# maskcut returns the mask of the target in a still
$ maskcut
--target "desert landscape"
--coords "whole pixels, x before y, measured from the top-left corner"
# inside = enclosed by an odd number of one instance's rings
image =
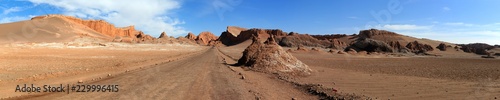
[[[104,20],[83,19],[73,16],[54,14],[31,17],[22,21],[0,24],[0,98],[6,100],[29,99],[39,100],[52,99],[126,99],[211,100],[325,100],[429,100],[457,99],[462,100],[491,100],[500,99],[500,46],[481,43],[461,44],[409,36],[381,29],[364,29],[355,34],[335,34],[315,35],[293,32],[286,32],[280,29],[250,28],[235,26],[227,26],[223,32],[202,31],[197,35],[190,32],[184,36],[174,37],[163,31],[158,37],[147,34],[135,28],[137,26],[119,27]],[[65,92],[21,92],[16,88],[26,84],[41,87],[45,85],[64,86]],[[75,92],[69,87],[77,85],[115,85],[113,92],[101,92],[97,91]]]

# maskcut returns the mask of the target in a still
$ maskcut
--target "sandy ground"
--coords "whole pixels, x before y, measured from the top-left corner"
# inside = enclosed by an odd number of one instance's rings
[[[301,83],[318,83],[328,87],[332,87],[337,89],[341,92],[368,96],[373,98],[382,99],[401,99],[405,100],[414,99],[464,99],[487,100],[498,99],[500,95],[500,66],[500,60],[496,59],[466,58],[427,57],[416,57],[386,58],[348,55],[321,53],[309,53],[300,52],[292,54],[317,71],[311,76],[296,79]]]
[[[457,52],[453,51],[445,52],[436,51],[432,53],[443,55],[439,57],[429,56],[395,56],[383,54],[375,55],[360,55],[338,54],[332,54],[325,51],[313,51],[303,52],[299,51],[291,53],[297,58],[311,67],[314,71],[313,75],[306,77],[297,77],[294,81],[303,84],[320,84],[324,86],[337,89],[339,93],[344,93],[363,96],[367,96],[373,99],[385,100],[389,99],[404,100],[431,99],[436,99],[441,100],[443,99],[492,100],[500,98],[500,60],[498,59],[484,59],[477,55]],[[237,45],[229,47],[221,47],[221,51],[235,58],[241,57],[241,52],[245,49]],[[297,48],[283,48],[294,50]]]
[[[100,77],[105,77],[109,74],[117,74],[122,73],[128,70],[132,70],[157,64],[172,61],[198,53],[208,48],[208,47],[195,46],[191,45],[155,44],[123,44],[119,43],[115,44],[109,44],[105,47],[99,46],[60,46],[65,43],[34,43],[29,44],[25,44],[5,45],[0,48],[0,76],[0,94],[1,92],[0,98],[22,95],[26,93],[14,93],[13,90],[17,84],[28,84],[35,83],[44,84],[73,83],[82,80],[91,80]]]
[[[274,75],[251,71],[229,65],[236,63],[237,59],[241,57],[242,52],[250,42],[228,47],[224,46],[210,47],[174,44],[141,44],[70,42],[68,43],[29,43],[4,45],[0,47],[0,92],[0,98],[13,97],[9,99],[140,99],[144,98],[153,99],[247,99],[281,100],[285,99],[312,100],[319,98],[310,94],[291,83],[278,78]],[[426,99],[461,99],[492,100],[500,96],[500,59],[482,59],[475,55],[459,58],[459,56],[436,57],[432,56],[407,56],[399,57],[382,54],[376,55],[357,55],[335,54],[324,52],[309,51],[307,52],[292,52],[293,55],[313,69],[313,75],[305,77],[293,77],[292,81],[303,84],[320,84],[325,87],[337,89],[339,93],[370,97],[374,99],[401,99],[405,100]],[[114,93],[20,93],[12,92],[17,84],[120,84],[120,92]],[[77,83],[80,79],[84,83]]]
[[[296,99],[305,100],[313,100],[318,98],[298,89],[291,84],[286,82],[280,81],[271,75],[257,72],[243,70],[242,68],[227,65],[237,62],[221,53],[218,49],[209,47],[190,47],[186,48],[167,45],[166,47],[181,49],[179,50],[164,50],[151,48],[145,49],[134,49],[130,48],[125,50],[129,46],[122,46],[114,48],[56,48],[50,47],[20,48],[1,48],[4,52],[2,62],[10,66],[1,66],[3,72],[10,72],[3,77],[6,81],[2,81],[2,86],[0,89],[2,98],[9,97],[15,97],[9,99],[124,99],[140,99],[144,98],[153,99],[180,99],[197,100],[201,99],[230,100],[240,99],[249,100],[257,99],[270,100]],[[14,93],[12,92],[17,84],[77,84],[77,80],[83,80],[83,84],[116,84],[120,85],[120,91],[116,93],[72,93],[68,94],[64,93]],[[61,63],[61,61],[72,63]]]

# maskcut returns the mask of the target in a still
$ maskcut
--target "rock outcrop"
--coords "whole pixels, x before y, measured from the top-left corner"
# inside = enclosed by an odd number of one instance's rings
[[[262,39],[268,38],[269,36],[273,36],[275,37],[277,42],[280,46],[291,47],[305,46],[312,47],[333,48],[338,49],[342,49],[346,47],[348,46],[345,42],[334,39],[330,39],[330,37],[340,37],[336,35],[326,35],[323,37],[319,35],[314,35],[319,38],[316,38],[307,34],[301,34],[293,32],[289,32],[289,33],[283,31],[279,29],[259,29],[255,28],[251,29],[239,28],[241,27],[228,26],[226,31],[222,33],[219,39],[222,43],[229,46],[241,43],[250,39],[252,35],[256,36]],[[341,38],[344,35],[340,35]]]
[[[330,42],[331,42],[331,46],[329,48],[337,49],[342,50],[348,46],[345,42],[340,41],[337,39],[331,39]]]
[[[166,32],[162,32],[158,38],[168,38],[168,35],[167,37]]]
[[[370,29],[368,30],[364,30],[360,31],[358,36],[360,37],[371,38],[374,36],[399,36],[399,34],[397,34],[397,33],[384,30]]]
[[[418,42],[419,41],[414,41],[409,43],[405,46],[405,47],[409,49],[411,52],[416,53],[424,53],[428,51],[432,51],[434,50],[433,47],[427,44],[423,44]]]
[[[399,41],[392,41],[388,43],[395,51],[403,53],[408,53],[409,51],[409,49],[402,45],[401,44]]]
[[[281,48],[274,40],[274,36],[270,36],[266,42],[262,43],[261,41],[257,36],[253,36],[252,40],[252,44],[245,49],[242,57],[238,61],[237,65],[243,65],[257,71],[273,73],[284,73],[294,75],[310,75],[311,71],[309,67]]]
[[[436,48],[440,50],[441,51],[446,51],[448,46],[446,44],[442,43],[440,43]]]
[[[185,36],[186,39],[193,40],[193,41],[196,40],[197,37],[192,33],[190,32],[189,31],[188,35]]]
[[[83,20],[79,18],[69,16],[59,15],[44,15],[46,16],[41,16],[33,17],[32,20],[45,19],[43,18],[54,17],[59,17],[69,21],[72,22],[85,26],[95,31],[112,38],[117,37],[125,37],[132,38],[132,41],[134,41],[153,40],[154,38],[140,31],[136,30],[135,30],[134,26],[131,26],[120,28],[115,27],[114,25],[103,20]]]
[[[210,32],[202,32],[197,36],[196,40],[198,43],[199,44],[204,45],[208,45],[211,43],[209,42],[214,43],[216,42],[212,42],[210,41],[215,41],[219,38]]]
[[[354,49],[355,51],[359,51],[376,52],[394,52],[393,48],[386,43],[381,41],[376,40],[368,38],[358,38],[355,42],[345,49],[345,51],[350,51],[350,49]]]
[[[489,44],[479,43],[474,43],[472,44],[463,44],[459,45],[461,46],[460,50],[461,49],[465,52],[471,53],[475,53],[481,55],[486,55],[488,54],[487,50],[489,50],[495,48],[495,46],[487,45]]]

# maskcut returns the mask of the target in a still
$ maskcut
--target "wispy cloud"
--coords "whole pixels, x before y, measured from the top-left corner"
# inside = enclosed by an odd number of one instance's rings
[[[449,11],[452,9],[448,7],[444,7],[443,6],[442,11],[446,11],[444,12]]]
[[[243,0],[213,0],[211,3],[211,5],[214,10],[217,14],[220,20],[224,20],[224,13],[229,12],[227,11],[231,11],[235,9],[234,7],[242,3]]]
[[[181,7],[180,0],[120,0],[119,2],[107,0],[28,0],[36,5],[43,4],[47,4],[61,9],[65,15],[70,15],[84,18],[99,19],[103,19],[112,23],[119,27],[127,26],[131,25],[135,25],[136,28],[154,36],[159,35],[162,31],[166,31],[169,35],[178,36],[182,35],[187,33],[188,31],[179,25],[184,23],[184,22],[176,18],[171,17],[173,13],[173,10],[177,9]]]
[[[351,16],[346,18],[350,19],[358,19],[358,17],[354,16]]]
[[[432,28],[434,26],[430,25],[432,26],[422,26],[407,24],[396,25],[398,24],[390,25],[389,23],[388,25],[384,25],[381,27],[382,29],[393,30],[427,30]]]
[[[17,12],[22,10],[21,7],[13,7],[9,8],[3,9],[3,13],[1,14],[6,15],[10,13]]]
[[[444,25],[457,26],[474,26],[474,24],[469,24],[461,22],[452,22],[448,23],[444,23]]]

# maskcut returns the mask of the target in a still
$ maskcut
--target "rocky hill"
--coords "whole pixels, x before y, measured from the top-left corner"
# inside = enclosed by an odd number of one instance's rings
[[[143,41],[147,41],[155,39],[152,36],[145,34],[141,31],[135,30],[134,26],[130,26],[121,28],[115,27],[114,25],[103,20],[85,20],[78,18],[70,16],[58,15],[43,15],[45,16],[40,16],[34,17],[30,20],[44,20],[52,18],[59,18],[65,20],[69,22],[75,26],[80,26],[78,25],[84,26],[104,35],[111,38],[118,39],[121,41],[123,39],[130,40],[138,42]]]

